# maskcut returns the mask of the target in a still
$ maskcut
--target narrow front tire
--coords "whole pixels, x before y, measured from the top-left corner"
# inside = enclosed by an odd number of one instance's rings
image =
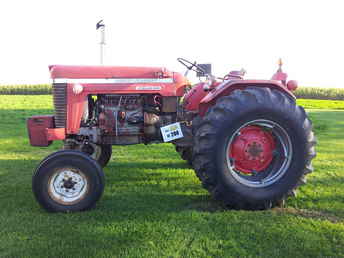
[[[54,153],[45,158],[38,166],[33,176],[32,183],[32,189],[35,197],[39,204],[45,209],[50,212],[74,212],[87,210],[93,208],[102,195],[104,188],[104,175],[102,170],[97,162],[82,152],[69,150],[63,150]]]

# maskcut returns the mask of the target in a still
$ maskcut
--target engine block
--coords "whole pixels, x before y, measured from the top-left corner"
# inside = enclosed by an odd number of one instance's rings
[[[99,128],[102,129],[105,135],[120,136],[138,135],[143,133],[143,126],[144,120],[142,100],[140,95],[103,95],[100,100],[99,109]]]

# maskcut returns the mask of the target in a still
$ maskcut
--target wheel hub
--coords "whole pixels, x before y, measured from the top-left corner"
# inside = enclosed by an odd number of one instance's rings
[[[260,172],[264,170],[268,167],[271,162],[273,158],[273,152],[275,148],[275,141],[272,135],[269,131],[264,130],[258,126],[254,126],[250,125],[245,127],[240,130],[237,136],[231,145],[229,151],[229,156],[234,162],[234,166],[236,170],[246,174],[254,174]]]
[[[69,189],[73,188],[76,183],[77,185],[77,182],[74,182],[72,178],[68,178],[68,180],[63,179],[63,187]]]
[[[72,169],[67,169],[67,168],[56,172],[53,176],[49,181],[49,193],[52,198],[58,202],[62,204],[72,204],[79,200],[83,198],[87,190],[88,186],[86,177],[79,171]]]

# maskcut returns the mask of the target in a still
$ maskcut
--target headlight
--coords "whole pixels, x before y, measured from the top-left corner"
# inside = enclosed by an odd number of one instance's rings
[[[78,95],[78,94],[82,93],[83,90],[83,86],[80,84],[74,84],[73,89],[72,89],[74,94]]]

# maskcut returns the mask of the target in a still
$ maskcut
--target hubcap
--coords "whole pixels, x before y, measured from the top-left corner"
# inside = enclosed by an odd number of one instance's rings
[[[86,176],[78,169],[70,168],[65,168],[56,171],[49,180],[48,190],[50,197],[60,204],[66,205],[70,205],[74,204],[78,202],[85,197],[88,189],[88,185]]]
[[[239,131],[239,135],[234,140],[230,147],[229,156],[233,158],[235,161],[234,165],[236,169],[244,173],[249,174],[253,171],[260,172],[267,168],[271,162],[273,157],[273,151],[275,148],[275,142],[270,132],[265,132],[262,127],[256,126],[246,126]]]
[[[226,157],[228,169],[235,179],[246,186],[255,187],[264,187],[274,183],[284,175],[289,167],[293,152],[290,138],[287,132],[278,124],[270,120],[260,119],[246,123],[238,129],[236,131],[229,140],[227,146],[227,152]]]

